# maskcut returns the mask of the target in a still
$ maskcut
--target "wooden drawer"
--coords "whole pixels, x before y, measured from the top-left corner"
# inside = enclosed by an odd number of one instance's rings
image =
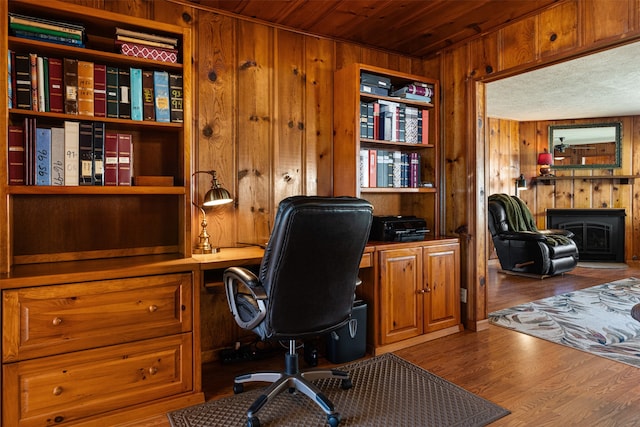
[[[121,410],[127,407],[190,391],[193,385],[192,364],[192,338],[190,333],[172,336],[61,355],[3,365],[3,425],[24,427],[58,425],[88,417],[100,415],[112,410]]]
[[[192,331],[192,273],[184,273],[39,287],[3,291],[3,362],[10,362],[150,338]]]

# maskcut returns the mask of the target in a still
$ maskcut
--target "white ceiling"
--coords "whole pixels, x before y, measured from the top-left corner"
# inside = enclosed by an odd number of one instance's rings
[[[525,121],[588,118],[640,115],[640,42],[630,44],[515,76],[486,84],[487,110],[488,117]]]

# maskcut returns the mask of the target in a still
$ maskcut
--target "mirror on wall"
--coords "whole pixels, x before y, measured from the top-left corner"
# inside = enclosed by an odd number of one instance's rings
[[[620,122],[611,122],[609,123],[599,123],[572,125],[557,125],[549,126],[549,139],[550,151],[554,157],[552,168],[557,169],[580,168],[621,168],[621,144],[622,126]]]

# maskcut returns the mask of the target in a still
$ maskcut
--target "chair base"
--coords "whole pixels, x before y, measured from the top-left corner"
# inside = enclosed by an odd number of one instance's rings
[[[539,279],[541,280],[546,278],[553,277],[555,276],[550,275],[543,275],[532,273],[519,272],[510,270],[506,270],[500,269],[499,272],[505,274],[524,277]],[[564,273],[560,273],[559,275],[564,275]]]
[[[329,378],[341,379],[341,389],[349,389],[352,385],[348,372],[337,369],[317,369],[300,372],[299,367],[298,356],[295,350],[295,339],[290,345],[290,350],[285,356],[286,370],[282,372],[256,372],[235,376],[233,388],[235,395],[244,391],[243,383],[254,382],[267,382],[271,384],[253,403],[247,411],[247,427],[256,427],[260,425],[257,416],[258,412],[271,400],[280,393],[287,389],[290,393],[300,391],[318,405],[327,415],[327,421],[331,427],[339,426],[340,418],[339,413],[335,411],[333,403],[311,382],[318,379]]]

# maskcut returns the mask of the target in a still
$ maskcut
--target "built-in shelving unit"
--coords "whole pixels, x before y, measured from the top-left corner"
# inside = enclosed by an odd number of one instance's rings
[[[391,70],[365,64],[355,63],[338,70],[335,75],[334,116],[334,150],[333,191],[334,195],[346,195],[362,197],[374,204],[376,215],[414,215],[425,219],[430,230],[437,236],[440,229],[439,206],[439,186],[440,174],[439,155],[440,145],[438,128],[439,124],[439,81],[430,78]],[[421,125],[426,129],[426,134],[419,143],[408,143],[398,139],[394,140],[382,139],[363,134],[361,126],[363,119],[361,109],[362,105],[381,103],[385,102],[400,103],[404,106],[416,108],[424,121]],[[414,186],[397,186],[363,185],[361,150],[385,150],[389,152],[414,153],[419,154],[419,167]],[[418,82],[428,85],[433,91],[430,102],[383,95],[378,95],[361,91],[361,77],[364,73],[388,79],[393,90]]]

